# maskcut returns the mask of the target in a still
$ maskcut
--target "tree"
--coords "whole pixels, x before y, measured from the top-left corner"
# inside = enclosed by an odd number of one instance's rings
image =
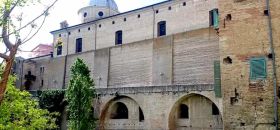
[[[54,6],[54,4],[59,0],[56,0],[49,6],[38,16],[28,22],[24,25],[22,26],[16,27],[14,23],[14,19],[11,17],[14,10],[18,7],[23,7],[31,3],[37,2],[41,0],[0,0],[0,29],[2,29],[0,40],[0,43],[4,43],[7,49],[7,51],[3,53],[0,53],[0,58],[4,59],[5,65],[5,67],[1,76],[2,77],[0,83],[0,105],[3,100],[4,96],[7,86],[8,80],[14,60],[16,54],[18,50],[19,46],[25,43],[34,37],[39,31],[43,25],[45,21],[48,14],[50,8]],[[30,26],[31,30],[36,28],[36,26],[35,22],[42,17],[43,19],[41,25],[38,27],[33,34],[27,35],[23,40],[20,35],[20,31]],[[16,20],[21,21],[22,17],[20,17]],[[15,42],[10,41],[13,37],[15,40]]]
[[[8,82],[7,87],[8,85],[7,90],[8,90],[2,103],[0,106],[0,129],[3,130],[32,130],[39,129],[37,130],[49,129],[53,129],[57,128],[56,123],[55,125],[56,118],[54,117],[58,116],[58,113],[51,113],[46,110],[38,108],[39,105],[37,100],[31,98],[31,96],[28,92],[24,91],[21,91],[15,88],[14,84],[15,80],[15,76],[10,76]]]
[[[66,92],[66,95],[68,103],[69,121],[69,128],[73,130],[92,130],[95,126],[93,114],[92,103],[93,99],[95,95],[94,82],[90,77],[90,71],[88,67],[86,65],[81,59],[77,59],[73,66],[71,68],[71,78],[70,83]]]

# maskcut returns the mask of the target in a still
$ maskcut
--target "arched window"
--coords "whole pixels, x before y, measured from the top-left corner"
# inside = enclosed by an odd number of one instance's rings
[[[116,32],[115,35],[115,44],[117,45],[122,44],[122,30],[120,30]]]
[[[179,118],[185,119],[189,119],[189,109],[187,105],[183,104],[181,104],[179,110]]]
[[[128,119],[128,109],[124,103],[118,102],[115,104],[114,104],[111,114],[111,119]]]
[[[162,36],[166,35],[166,21],[162,21],[158,22],[158,36]]]

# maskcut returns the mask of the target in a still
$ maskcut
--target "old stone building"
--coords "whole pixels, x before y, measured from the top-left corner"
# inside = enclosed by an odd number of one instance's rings
[[[83,58],[91,70],[92,77],[95,81],[98,97],[93,103],[95,107],[95,114],[99,121],[99,129],[171,129],[194,130],[219,130],[248,129],[267,130],[274,129],[277,123],[278,86],[277,77],[279,65],[278,53],[280,48],[280,35],[279,31],[280,17],[279,13],[280,3],[276,0],[271,0],[270,6],[265,5],[267,0],[170,0],[124,13],[120,13],[114,0],[91,0],[88,6],[80,9],[78,13],[81,18],[81,24],[69,27],[64,26],[60,29],[51,32],[54,38],[53,47],[53,53],[49,55],[23,60],[20,65],[21,78],[19,87],[33,91],[55,89],[66,89],[70,78],[70,68],[77,58]]]

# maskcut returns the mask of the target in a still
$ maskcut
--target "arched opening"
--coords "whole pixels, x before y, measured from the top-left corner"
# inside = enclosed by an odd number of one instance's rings
[[[107,102],[102,109],[100,115],[99,119],[100,119],[99,125],[99,129],[102,130],[108,130],[106,129],[116,130],[124,128],[131,129],[144,129],[145,123],[147,122],[144,122],[145,118],[144,119],[145,112],[135,100],[130,97],[121,95],[119,95]],[[134,124],[132,125],[127,125],[129,124]]]
[[[184,129],[189,128],[199,130],[209,129],[222,130],[223,128],[222,116],[221,115],[219,109],[214,102],[213,102],[208,98],[202,95],[196,94],[190,94],[183,97],[176,102],[172,108],[170,113],[169,116],[169,129]]]
[[[139,122],[143,122],[144,120],[144,115],[142,110],[139,106]]]
[[[180,104],[180,107],[178,108],[180,108],[178,112],[179,114],[179,118],[184,119],[189,119],[189,110],[188,106],[184,104]]]
[[[128,110],[127,106],[123,103],[119,102],[117,102],[113,107],[110,117],[112,119],[128,119]]]

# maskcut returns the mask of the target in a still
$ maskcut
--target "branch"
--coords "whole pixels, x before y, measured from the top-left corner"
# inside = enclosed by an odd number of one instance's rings
[[[25,25],[15,31],[16,32],[17,32],[25,28],[36,21],[38,19],[44,15],[48,15],[47,14],[50,8],[52,8],[55,4],[55,2],[56,4],[58,0],[55,0],[49,7],[38,16],[29,22]],[[15,33],[11,33],[6,36],[8,36],[13,34]],[[5,39],[4,38],[4,36],[0,37],[1,38]]]
[[[2,27],[2,35],[3,41],[6,47],[10,50],[11,50],[13,45],[12,44],[9,39],[8,28],[8,24],[7,26],[9,16],[10,14],[10,12],[5,9],[3,17],[3,22],[4,20]]]
[[[2,58],[6,60],[10,59],[8,58],[10,57],[2,53],[0,53],[0,58]]]
[[[20,0],[17,0],[10,10],[8,11],[11,12],[12,12],[17,5],[19,4]]]
[[[46,16],[45,16],[40,26],[32,36],[27,39],[27,36],[22,42],[22,43],[19,44],[21,45],[29,41],[30,40],[40,31],[44,24],[46,19]]]
[[[2,35],[3,41],[6,46],[9,50],[11,50],[13,46],[10,40],[9,39],[9,35],[11,34],[8,34],[8,25],[7,25],[9,21],[9,18],[11,13],[18,4],[20,1],[21,0],[17,0],[13,6],[9,9],[7,9],[6,5],[4,8],[3,20],[4,22],[3,21]]]

